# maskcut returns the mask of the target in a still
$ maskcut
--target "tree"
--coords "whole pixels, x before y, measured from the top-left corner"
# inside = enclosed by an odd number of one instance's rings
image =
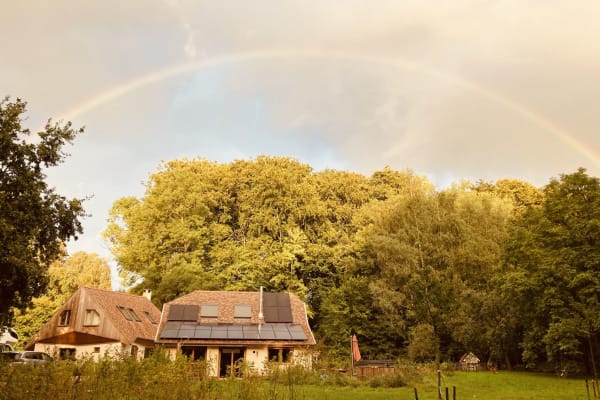
[[[77,252],[72,255],[55,261],[51,264],[48,270],[48,284],[46,292],[41,296],[32,298],[31,305],[24,310],[15,310],[14,314],[13,327],[19,334],[19,343],[25,345],[33,335],[37,333],[59,307],[64,304],[79,287],[86,286],[107,289],[111,288],[110,266],[106,260],[94,253]]]
[[[600,331],[600,242],[600,179],[587,175],[583,168],[574,173],[563,175],[558,179],[553,179],[544,189],[545,200],[541,206],[529,209],[512,231],[507,247],[505,283],[505,292],[513,299],[515,306],[522,317],[524,334],[522,339],[523,359],[530,365],[542,365],[547,362],[558,368],[570,364],[574,368],[585,365],[595,375],[598,362]]]
[[[6,98],[0,102],[0,324],[10,323],[12,307],[23,308],[28,305],[32,297],[42,295],[47,284],[46,273],[47,266],[59,255],[62,244],[68,239],[77,237],[82,231],[79,219],[83,217],[82,199],[68,199],[56,193],[45,181],[44,169],[61,164],[67,155],[62,149],[65,143],[70,143],[84,129],[74,130],[69,122],[62,125],[48,120],[43,131],[38,132],[36,140],[29,139],[30,131],[22,126],[23,115],[26,111],[26,103],[18,99],[13,102]]]
[[[490,290],[489,281],[500,264],[503,241],[506,235],[511,208],[509,203],[490,194],[473,192],[463,187],[456,187],[443,192],[434,192],[426,183],[405,188],[404,192],[383,202],[374,204],[370,212],[372,221],[357,234],[354,276],[368,276],[374,309],[379,310],[378,319],[392,321],[387,336],[393,340],[405,339],[410,355],[418,359],[430,358],[439,362],[443,356],[452,357],[453,347],[482,346],[478,341],[479,300]]]

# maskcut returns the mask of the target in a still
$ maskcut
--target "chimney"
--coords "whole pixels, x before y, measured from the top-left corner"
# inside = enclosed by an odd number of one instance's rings
[[[142,296],[146,298],[150,301],[151,301],[152,291],[148,289],[145,289],[142,295]]]

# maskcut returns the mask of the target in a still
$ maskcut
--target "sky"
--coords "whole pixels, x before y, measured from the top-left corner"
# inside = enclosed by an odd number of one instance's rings
[[[262,155],[289,156],[311,165],[316,171],[328,168],[356,171],[367,175],[386,166],[399,170],[410,168],[442,188],[460,180],[516,178],[541,186],[553,178],[583,166],[593,176],[600,176],[600,39],[600,3],[596,0],[526,2],[520,1],[325,0],[313,1],[89,0],[0,0],[0,95],[28,101],[26,126],[37,132],[47,119],[72,121],[75,127],[85,126],[85,132],[67,149],[71,156],[60,166],[47,171],[49,183],[67,197],[91,197],[85,204],[89,217],[84,220],[84,235],[69,244],[69,251],[93,251],[110,260],[111,252],[101,236],[112,202],[124,196],[143,196],[145,180],[165,161],[186,157],[228,162]]]

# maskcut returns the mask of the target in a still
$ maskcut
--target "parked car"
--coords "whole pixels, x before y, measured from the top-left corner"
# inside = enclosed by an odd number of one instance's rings
[[[20,352],[12,351],[4,351],[0,352],[0,362],[16,362],[17,360],[20,356]]]
[[[10,344],[0,343],[0,352],[10,352],[15,350],[13,348]]]
[[[18,364],[35,365],[41,365],[49,363],[54,362],[54,360],[51,356],[46,353],[37,351],[23,351],[21,352],[14,351],[10,352],[0,352],[0,360],[14,363]]]

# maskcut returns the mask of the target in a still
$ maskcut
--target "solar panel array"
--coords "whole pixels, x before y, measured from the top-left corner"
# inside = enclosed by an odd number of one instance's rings
[[[263,307],[265,322],[270,323],[289,323],[293,322],[289,294],[283,293],[263,293]]]
[[[242,340],[305,340],[308,338],[299,324],[276,323],[267,323],[260,325],[254,324],[250,325],[234,324],[229,325],[207,324],[199,324],[187,322],[180,322],[168,321],[161,334],[161,339],[219,339]]]

